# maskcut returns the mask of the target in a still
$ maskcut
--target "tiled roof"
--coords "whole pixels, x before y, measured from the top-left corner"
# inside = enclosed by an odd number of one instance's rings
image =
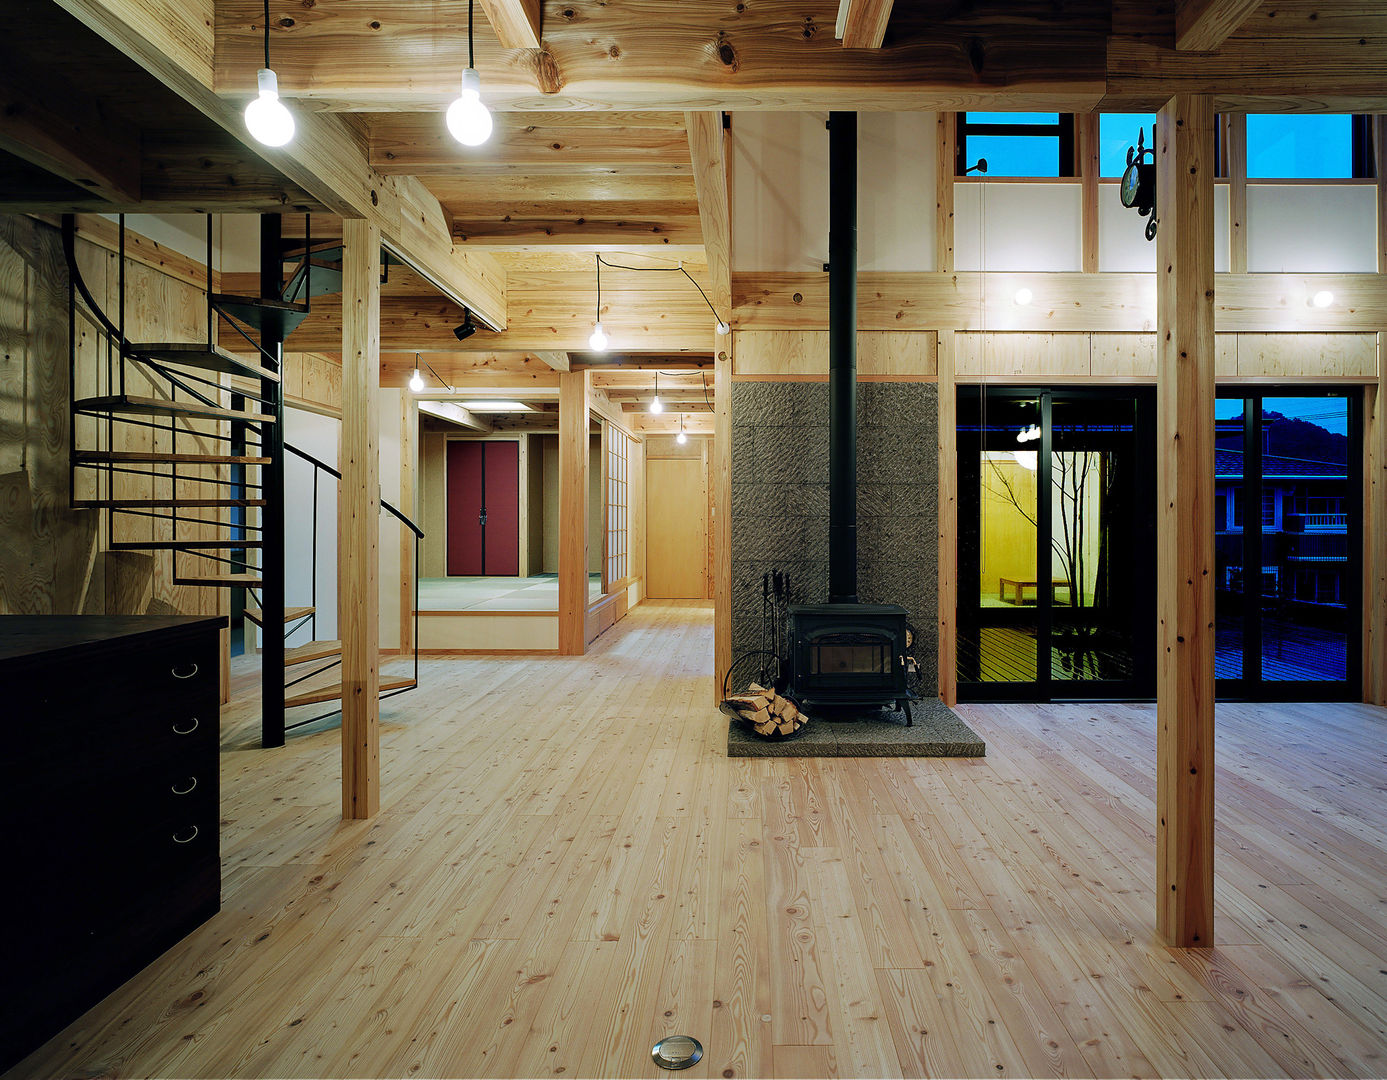
[[[1263,478],[1291,478],[1296,477],[1319,478],[1346,478],[1346,466],[1341,463],[1319,461],[1266,454],[1262,458]],[[1243,476],[1243,456],[1242,451],[1216,448],[1216,477],[1222,479],[1237,478]]]

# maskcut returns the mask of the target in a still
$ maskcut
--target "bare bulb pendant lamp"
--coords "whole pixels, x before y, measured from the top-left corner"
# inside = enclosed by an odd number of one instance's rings
[[[295,123],[293,115],[279,99],[276,73],[270,68],[269,45],[269,0],[265,0],[263,16],[264,20],[264,67],[257,72],[258,96],[247,105],[244,115],[247,130],[258,142],[271,147],[281,147],[291,141],[295,132]]]
[[[474,147],[484,144],[489,138],[493,129],[493,121],[490,112],[480,99],[480,77],[474,66],[474,43],[473,0],[469,0],[468,13],[468,65],[462,74],[460,95],[449,107],[446,114],[446,124],[453,137],[464,146]]]
[[[680,420],[680,429],[675,441],[680,445],[684,445],[687,441],[687,437],[684,431],[684,415],[681,413]]]
[[[659,398],[658,387],[658,381],[659,371],[655,372],[655,393],[650,406],[650,413],[655,414],[659,414],[663,412],[663,405]]]
[[[416,365],[408,385],[410,390],[415,393],[419,393],[423,391],[426,386],[419,369],[419,354],[416,352]]]
[[[595,327],[589,339],[589,346],[592,351],[599,352],[605,352],[610,341],[603,330],[601,319],[601,269],[602,261],[599,253],[596,257],[596,282],[597,290]]]

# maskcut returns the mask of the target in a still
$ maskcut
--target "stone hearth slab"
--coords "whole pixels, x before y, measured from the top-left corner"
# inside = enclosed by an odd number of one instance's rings
[[[736,719],[729,722],[728,757],[869,757],[874,756],[985,757],[985,743],[955,713],[936,699],[916,702],[913,706],[914,725],[906,728],[904,713],[879,712],[862,719],[842,721],[813,719],[799,735],[783,740],[769,740],[758,737]]]

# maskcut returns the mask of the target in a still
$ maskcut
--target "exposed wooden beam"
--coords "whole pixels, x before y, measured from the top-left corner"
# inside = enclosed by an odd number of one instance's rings
[[[1089,274],[1099,272],[1099,182],[1101,169],[1099,135],[1099,116],[1095,112],[1074,117],[1078,159],[1082,188],[1081,197],[1082,271]]]
[[[1179,95],[1158,116],[1157,184],[1162,196],[1158,249],[1158,532],[1169,541],[1158,545],[1157,576],[1158,640],[1157,671],[1157,931],[1167,944],[1181,948],[1214,946],[1214,704],[1215,700],[1214,425],[1215,390],[1213,184],[1214,107],[1208,96]]]
[[[937,123],[935,183],[936,203],[935,230],[935,270],[944,273],[952,273],[954,269],[955,183],[957,140],[957,114],[951,111],[938,114]]]
[[[1229,272],[1235,274],[1245,274],[1247,270],[1247,190],[1247,164],[1246,113],[1229,113],[1223,115],[1225,157],[1229,186]]]
[[[689,112],[685,120],[697,194],[704,246],[707,254],[713,304],[721,320],[730,320],[731,304],[731,213],[729,171],[730,161],[730,136],[720,112]]]
[[[882,47],[894,0],[841,0],[836,30],[844,48],[878,49]]]
[[[501,47],[505,49],[537,49],[541,47],[542,27],[542,0],[480,0],[481,5]]]
[[[400,498],[398,510],[412,521],[416,515],[416,463],[420,446],[418,438],[418,403],[409,393],[401,393],[400,398]],[[399,638],[401,655],[411,653],[415,646],[415,579],[421,568],[416,565],[415,535],[404,524],[400,522],[399,597]]]
[[[338,542],[339,550],[338,621],[341,642],[343,818],[370,818],[378,812],[380,796],[379,726],[379,513],[380,507],[377,374],[379,365],[379,273],[381,237],[379,228],[360,219],[343,222],[343,292],[345,312],[342,342],[343,359]]]
[[[731,486],[732,473],[731,380],[736,335],[732,334],[718,343],[714,366],[714,393],[715,409],[713,426],[712,511],[711,523],[713,554],[712,578],[714,606],[714,661],[712,695],[715,702],[721,698],[723,682],[732,662],[731,624],[732,618]]]
[[[699,218],[691,214],[613,218],[603,215],[599,205],[591,213],[574,218],[532,218],[507,216],[501,219],[480,219],[473,217],[453,220],[455,238],[470,251],[491,248],[507,250],[567,250],[577,252],[590,252],[596,249],[625,249],[635,246],[646,247],[692,246],[704,243]],[[477,211],[468,208],[469,215]]]
[[[453,402],[429,400],[419,400],[417,404],[419,412],[429,416],[463,428],[481,433],[491,432],[493,424],[471,411]]]
[[[9,59],[0,73],[0,148],[107,202],[122,204],[138,203],[141,198],[140,134],[106,111],[100,101],[85,99],[33,72],[31,64]]]
[[[536,352],[535,356],[553,370],[563,372],[569,371],[571,367],[571,358],[569,352],[557,351]]]
[[[588,546],[589,422],[590,409],[588,376],[583,372],[560,374],[559,431],[559,649],[560,655],[582,655],[585,650],[585,625],[589,591]]]
[[[1176,0],[1176,48],[1185,51],[1214,51],[1245,22],[1261,4],[1263,0]]]

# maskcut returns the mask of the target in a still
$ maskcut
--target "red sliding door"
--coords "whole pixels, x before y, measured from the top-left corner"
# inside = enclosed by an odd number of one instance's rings
[[[519,503],[518,442],[510,441],[495,442],[454,440],[447,442],[447,575],[452,576],[500,575],[514,576],[519,574]]]

